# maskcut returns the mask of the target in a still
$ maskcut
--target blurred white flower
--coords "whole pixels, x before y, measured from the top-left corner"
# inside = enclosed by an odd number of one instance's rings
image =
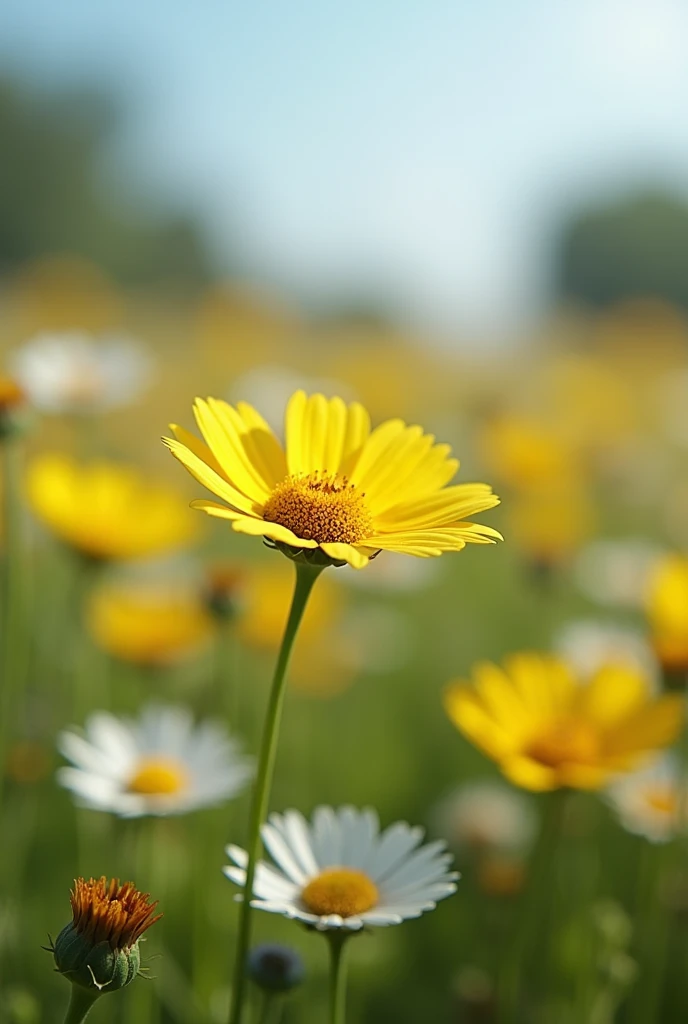
[[[612,664],[627,666],[638,670],[649,679],[659,681],[660,668],[652,650],[641,632],[628,626],[592,619],[573,621],[562,627],[554,640],[554,648],[575,670],[577,675],[583,678],[589,678],[605,665]]]
[[[66,729],[58,736],[59,751],[75,766],[58,769],[58,783],[72,791],[81,806],[113,813],[122,817],[181,814],[223,802],[239,793],[253,773],[250,761],[240,755],[236,741],[231,739],[222,725],[208,721],[195,724],[189,709],[149,703],[136,721],[118,718],[106,712],[95,712],[86,719],[84,734]]]
[[[96,338],[85,332],[70,331],[57,333],[42,333],[29,340],[14,353],[10,363],[11,370],[35,407],[46,413],[91,414],[126,405],[135,400],[149,384],[153,368],[152,358],[133,338],[117,335],[106,335]]]
[[[343,582],[357,589],[385,592],[401,592],[408,593],[429,588],[435,584],[442,575],[441,559],[411,559],[404,555],[391,552],[384,552],[369,562],[365,573],[358,572],[347,567],[341,575]]]
[[[532,803],[527,796],[498,781],[484,779],[466,783],[458,787],[438,803],[432,816],[435,830],[446,837],[451,847],[457,850],[481,851],[487,849],[497,849],[505,851],[525,851],[532,844],[537,828],[537,816]]]
[[[617,813],[623,826],[632,833],[644,836],[653,842],[668,842],[676,834],[681,805],[688,803],[688,790],[680,782],[680,767],[676,757],[669,754],[661,757],[636,772],[625,775],[608,787],[606,794],[608,801]]]
[[[624,538],[613,540],[597,540],[585,546],[579,554],[574,567],[574,573],[577,586],[586,597],[599,604],[637,609],[643,606],[649,577],[663,551],[660,546],[644,538]]]

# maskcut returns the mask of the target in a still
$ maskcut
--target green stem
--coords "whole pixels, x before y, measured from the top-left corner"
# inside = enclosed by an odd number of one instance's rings
[[[345,1024],[346,1006],[346,967],[345,950],[348,934],[333,930],[328,937],[330,948],[330,1013],[329,1018],[331,1024]]]
[[[658,846],[652,845],[647,840],[641,863],[641,878],[645,876],[644,908],[637,918],[637,924],[643,946],[639,959],[641,968],[636,988],[630,1004],[629,1021],[633,1024],[645,1024],[659,1019],[666,968],[670,929],[670,922],[664,889],[668,870],[673,866],[672,845],[668,843]]]
[[[100,992],[82,988],[72,984],[71,998],[63,1024],[81,1024],[87,1017],[94,1004],[100,996]]]
[[[287,670],[295,638],[313,585],[324,567],[295,562],[296,576],[293,598],[275,668],[263,729],[249,822],[248,855],[244,896],[240,909],[232,988],[232,1002],[229,1024],[240,1024],[244,1002],[247,955],[250,941],[251,921],[251,902],[256,866],[262,852],[260,829],[266,817],[276,754],[278,736],[285,691]]]
[[[499,984],[499,1024],[517,1024],[521,1019],[520,1001],[523,976],[536,928],[542,921],[545,902],[552,897],[548,885],[557,842],[560,833],[562,817],[566,796],[566,790],[559,790],[547,795],[547,803],[538,840],[528,867],[527,885],[521,903],[516,932],[503,964]]]
[[[639,959],[641,970],[629,1017],[631,1024],[639,1024],[660,1019],[673,921],[666,893],[666,885],[678,871],[685,857],[685,837],[681,830],[688,816],[688,726],[685,726],[677,750],[679,763],[677,780],[679,795],[676,815],[677,827],[673,840],[659,847],[646,843],[640,869],[649,876],[644,895],[645,904],[638,918],[638,930],[642,945]]]
[[[16,438],[5,439],[2,452],[3,486],[4,551],[2,581],[2,651],[0,655],[2,666],[2,696],[0,700],[0,779],[2,778],[7,745],[14,717],[14,704],[16,695],[20,693],[25,673],[28,666],[28,650],[25,633],[27,626],[27,580],[24,562],[23,511],[20,493],[22,464],[22,443]]]
[[[283,996],[273,993],[265,992],[262,997],[258,1018],[258,1024],[279,1024],[282,1017],[282,1013],[284,1002]]]

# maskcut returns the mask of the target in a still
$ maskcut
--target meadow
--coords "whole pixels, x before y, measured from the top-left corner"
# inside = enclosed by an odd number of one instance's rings
[[[5,301],[0,409],[3,467],[3,663],[0,915],[0,1019],[8,1024],[63,1021],[70,991],[45,949],[70,919],[69,892],[77,877],[131,879],[165,914],[141,940],[149,975],[96,1002],[93,1024],[222,1024],[228,1020],[239,911],[236,885],[222,875],[227,842],[246,846],[251,788],[175,813],[130,815],[85,807],[55,774],[69,764],[59,735],[80,730],[95,711],[136,718],[145,705],[187,707],[197,721],[219,721],[254,765],[295,570],[289,557],[188,505],[208,495],[160,442],[171,421],[193,430],[192,403],[197,395],[252,403],[279,433],[287,397],[298,389],[363,403],[375,424],[396,416],[449,444],[461,462],[458,483],[489,483],[502,503],[474,517],[505,539],[428,558],[382,551],[366,567],[327,567],[318,580],[296,645],[289,679],[269,807],[311,814],[318,805],[374,807],[383,827],[405,820],[448,844],[461,879],[435,909],[398,926],[365,928],[351,940],[346,1020],[356,1024],[531,1021],[535,1024],[640,1024],[681,1019],[687,1010],[688,895],[682,705],[688,658],[688,327],[675,310],[650,302],[596,317],[565,310],[503,354],[451,355],[389,327],[356,322],[313,322],[264,295],[217,287],[203,297],[130,295],[83,284],[79,265],[58,265],[26,279]],[[546,784],[486,750],[459,712],[451,713],[448,683],[471,680],[477,663],[500,663],[518,651],[558,655],[584,690],[600,669],[610,672],[592,724],[607,723],[626,700],[643,711],[647,735],[635,721],[633,756],[602,754],[553,710],[547,752],[528,755],[549,773]],[[306,980],[283,997],[266,999],[251,981],[246,1021],[315,1024],[328,1018],[328,958],[324,938],[282,915],[253,912],[253,942],[279,942],[299,951]],[[125,323],[139,358],[111,395],[122,353],[97,377],[98,357],[114,323]],[[136,509],[109,503],[106,464],[137,470]],[[62,345],[60,372],[19,357],[46,330]],[[77,329],[87,337],[94,361],[69,363],[70,339]],[[642,773],[673,746],[676,759],[657,782]],[[104,480],[85,482],[78,467],[97,463]],[[146,533],[146,509],[160,500],[155,529]],[[654,701],[673,712],[653,730]]]

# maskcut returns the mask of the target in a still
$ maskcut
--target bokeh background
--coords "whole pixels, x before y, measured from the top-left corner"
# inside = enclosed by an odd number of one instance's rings
[[[0,11],[0,357],[7,373],[36,335],[126,338],[141,356],[131,381],[110,408],[91,378],[72,381],[69,399],[42,409],[25,441],[27,464],[46,451],[124,461],[179,490],[182,504],[200,493],[158,441],[171,420],[189,426],[195,394],[252,401],[278,428],[286,398],[297,386],[361,400],[377,422],[391,415],[417,422],[454,446],[464,479],[488,480],[503,497],[502,507],[482,519],[504,532],[505,544],[425,563],[382,556],[366,571],[328,570],[297,651],[272,804],[309,810],[319,802],[374,805],[385,823],[402,817],[447,836],[446,798],[460,783],[498,774],[452,727],[441,708],[441,688],[477,661],[521,649],[562,647],[584,661],[596,644],[640,645],[649,673],[660,673],[643,616],[647,577],[660,555],[688,546],[688,135],[688,10],[681,0],[584,0],[565,6],[534,0],[490,0],[484,3],[263,3],[6,0]],[[287,561],[189,510],[191,540],[178,556],[118,566],[88,578],[27,507],[25,527],[31,562],[31,656],[5,762],[0,919],[1,1019],[17,1024],[54,1020],[66,987],[39,946],[68,920],[67,892],[75,873],[129,875],[161,899],[166,916],[150,935],[157,980],[96,1007],[94,1021],[221,1022],[226,1011],[235,909],[232,888],[220,874],[223,842],[245,835],[246,799],[186,817],[131,823],[76,808],[55,782],[57,732],[97,708],[134,713],[150,698],[191,705],[197,715],[223,716],[253,751],[289,591]],[[512,932],[525,861],[509,847],[478,858],[463,842],[456,855],[465,877],[456,896],[423,920],[359,940],[352,962],[351,1021],[491,1021],[497,964]],[[637,870],[646,840],[624,834],[600,800],[582,796],[574,805],[559,871],[568,898],[558,939],[548,944],[551,984],[539,992],[535,957],[533,1021],[589,1021],[578,982],[580,958],[618,912],[631,958],[645,924],[636,911]],[[285,1008],[285,1021],[321,1021],[327,966],[317,939],[278,919],[257,921],[257,934],[295,943],[307,958],[310,982]],[[666,1013],[684,1010],[685,888],[667,969]],[[155,653],[140,636],[140,608],[172,596],[183,603],[159,613]],[[118,588],[126,587],[134,613],[107,617]]]

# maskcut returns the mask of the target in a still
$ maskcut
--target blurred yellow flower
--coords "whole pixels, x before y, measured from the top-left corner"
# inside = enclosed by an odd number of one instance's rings
[[[154,482],[132,467],[104,461],[81,464],[63,454],[45,454],[34,459],[27,470],[27,494],[33,512],[58,538],[88,557],[101,560],[138,558],[160,554],[189,543],[196,533],[195,524],[178,492]]]
[[[120,660],[146,666],[166,666],[193,656],[209,643],[214,633],[214,619],[193,592],[161,586],[126,584],[113,584],[99,588],[91,594],[87,608],[87,626],[95,642],[110,655]]]
[[[688,672],[688,557],[680,555],[670,555],[660,560],[649,581],[647,597],[647,613],[651,625],[652,639],[656,654],[663,667],[669,671]]]
[[[191,505],[210,515],[230,520],[235,531],[265,538],[289,553],[306,552],[309,556],[362,568],[380,549],[427,557],[460,550],[468,543],[492,543],[501,536],[487,526],[466,522],[465,517],[493,507],[499,502],[487,484],[447,485],[458,469],[458,462],[450,457],[450,446],[438,444],[418,426],[407,427],[401,420],[388,420],[371,432],[368,413],[361,405],[297,391],[290,399],[286,414],[286,453],[264,419],[249,404],[239,402],[236,408],[216,399],[196,400],[194,410],[204,441],[173,424],[176,440],[164,438],[166,445],[196,479],[228,504],[197,500]]]
[[[451,720],[472,742],[498,763],[503,773],[518,786],[535,791],[569,787],[579,789],[599,789],[612,775],[634,769],[645,756],[675,741],[684,720],[683,698],[678,695],[653,697],[648,680],[630,667],[610,664],[600,669],[586,685],[575,679],[566,663],[552,656],[522,652],[509,657],[502,668],[486,662],[475,666],[472,682],[458,682],[448,685],[443,703]]]
[[[571,557],[593,532],[595,515],[591,500],[586,490],[579,486],[557,488],[531,488],[514,495],[505,507],[508,536],[521,550],[528,560],[539,565],[557,565]]]
[[[479,443],[482,459],[498,480],[506,486],[518,490],[526,487],[559,485],[577,478],[580,472],[575,453],[565,440],[553,430],[551,422],[540,422],[529,418],[500,413],[487,421],[483,428]]]

